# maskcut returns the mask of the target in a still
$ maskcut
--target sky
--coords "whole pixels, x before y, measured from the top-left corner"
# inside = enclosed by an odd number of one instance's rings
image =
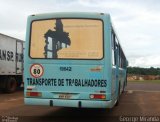
[[[121,44],[127,58],[129,62],[129,66],[148,67],[146,68],[153,67],[160,67],[160,8],[160,0],[0,0],[0,33],[2,33],[20,39],[25,40],[27,16],[34,14],[44,13],[65,12],[93,12],[108,13],[110,14],[115,28]]]

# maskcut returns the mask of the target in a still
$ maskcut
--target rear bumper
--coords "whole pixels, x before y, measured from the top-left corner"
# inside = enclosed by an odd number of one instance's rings
[[[54,106],[68,107],[72,107],[87,108],[112,108],[112,101],[95,101],[91,100],[93,101],[89,100],[66,100],[62,99],[64,100],[60,99],[47,99],[31,98],[24,98],[24,101],[26,105],[39,105]]]

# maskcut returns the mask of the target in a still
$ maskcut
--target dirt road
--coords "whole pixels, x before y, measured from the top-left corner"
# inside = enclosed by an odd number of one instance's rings
[[[66,120],[73,121],[95,121],[99,122],[104,121],[104,122],[113,120],[116,121],[120,121],[124,120],[125,122],[126,117],[130,116],[134,116],[140,120],[140,115],[141,117],[148,116],[155,116],[159,118],[155,118],[155,119],[160,121],[160,84],[148,84],[148,85],[141,83],[142,84],[136,83],[128,83],[128,85],[125,92],[121,95],[120,102],[119,106],[115,107],[112,109],[90,109],[68,108],[55,107],[43,106],[28,106],[24,105],[23,100],[23,89],[20,89],[16,92],[12,94],[6,94],[0,93],[0,114],[1,116],[0,121],[2,121],[6,119],[12,119],[16,120],[16,118],[18,122],[23,121],[35,121],[39,122],[43,121],[68,121]]]

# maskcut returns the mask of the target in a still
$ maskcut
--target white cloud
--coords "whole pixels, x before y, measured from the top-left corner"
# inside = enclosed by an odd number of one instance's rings
[[[28,1],[20,0],[0,0],[0,17],[1,15],[0,24],[0,33],[7,34],[14,37],[19,38],[25,40],[25,35],[27,16],[33,14],[39,13],[58,12],[78,11],[87,12],[99,12],[110,13],[118,35],[120,39],[121,44],[127,56],[131,66],[142,66],[146,67],[153,66],[160,66],[159,57],[160,51],[159,47],[160,43],[160,33],[159,35],[160,29],[160,1],[158,0],[150,1],[152,0],[138,0],[130,1],[126,0],[122,1],[118,0],[64,0],[46,0],[48,1],[40,0],[26,0]]]
[[[131,58],[130,62],[132,65],[133,66],[147,67],[147,68],[152,66],[153,67],[160,67],[160,55],[151,55],[149,56],[145,56],[144,58],[144,56],[136,58]]]

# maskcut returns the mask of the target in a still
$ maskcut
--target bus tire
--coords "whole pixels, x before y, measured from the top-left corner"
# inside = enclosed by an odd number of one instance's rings
[[[115,106],[118,106],[119,105],[120,97],[120,82],[119,84],[118,93],[117,100]]]
[[[9,77],[6,82],[6,86],[5,91],[8,93],[12,93],[16,90],[17,86],[17,82],[15,78],[13,77]]]

